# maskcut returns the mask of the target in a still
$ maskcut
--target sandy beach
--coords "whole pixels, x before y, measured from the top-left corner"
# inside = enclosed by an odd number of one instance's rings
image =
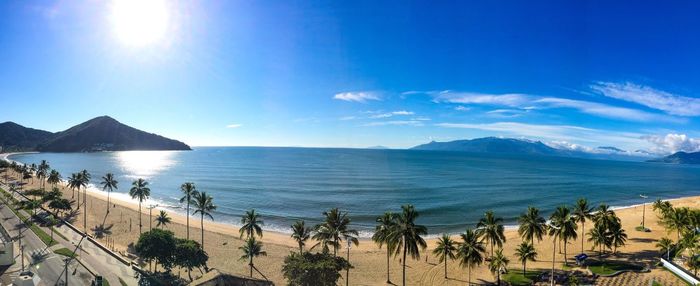
[[[88,214],[87,221],[88,230],[102,225],[109,230],[107,237],[100,240],[107,244],[109,238],[117,251],[126,252],[128,245],[135,242],[139,237],[138,216],[138,202],[113,199],[109,215],[107,211],[106,195],[89,191],[87,205]],[[642,220],[642,205],[616,210],[629,237],[627,245],[619,250],[618,254],[609,258],[634,262],[652,267],[656,260],[655,242],[662,237],[676,237],[666,233],[658,221],[657,214],[652,212],[651,204],[646,204],[646,225],[652,232],[640,232],[635,230]],[[209,266],[227,272],[243,276],[248,275],[247,262],[239,260],[242,252],[237,248],[243,244],[236,226],[204,220],[205,249],[210,256]],[[407,285],[465,285],[467,278],[467,270],[459,267],[458,263],[452,260],[448,264],[448,279],[443,279],[443,267],[431,253],[436,239],[428,239],[428,250],[421,253],[421,260],[409,260],[407,264]],[[350,273],[350,285],[386,285],[386,252],[368,239],[362,239],[359,246],[350,248],[350,260],[354,268]],[[281,270],[284,258],[289,252],[298,250],[296,243],[287,234],[266,231],[262,239],[267,256],[256,258],[255,265],[265,276],[277,285],[286,285]],[[527,264],[528,268],[551,269],[553,245],[549,237],[535,244],[538,254],[537,262]],[[504,247],[504,253],[511,259],[510,270],[523,268],[516,260],[514,250],[521,241],[516,230],[508,228],[506,232],[507,241]],[[174,222],[165,228],[172,231],[179,237],[186,237],[186,217],[173,212],[167,212]],[[495,280],[484,264],[472,270],[472,281],[484,283]],[[200,218],[194,215],[190,220],[190,239],[201,241]],[[674,206],[700,207],[700,197],[688,197],[673,200]],[[391,281],[396,283],[401,281],[401,266],[398,258],[391,260]],[[579,239],[569,242],[567,248],[569,258],[581,251],[581,236],[579,228]],[[151,224],[156,228],[156,222],[149,223],[149,213],[144,204],[142,208],[143,231],[148,230]],[[84,228],[82,213],[72,220],[77,227]],[[556,258],[556,268],[562,268],[563,256],[557,249]],[[66,198],[72,198],[72,191],[61,184],[60,188]],[[34,178],[34,182],[24,186],[25,189],[39,188],[38,180]],[[651,273],[643,275],[668,275],[668,273],[654,268]],[[591,255],[597,255],[590,248],[590,243],[584,242],[585,251]],[[122,182],[119,190],[123,192],[129,184]],[[339,252],[344,256],[348,255],[344,247]],[[334,206],[318,206],[320,211]],[[153,219],[157,214],[159,209],[153,209]],[[93,175],[93,181],[97,180],[98,175]],[[586,231],[592,226],[586,223]],[[199,272],[195,271],[192,276],[198,276]],[[523,206],[524,212],[528,206]],[[310,245],[316,242],[310,241]]]

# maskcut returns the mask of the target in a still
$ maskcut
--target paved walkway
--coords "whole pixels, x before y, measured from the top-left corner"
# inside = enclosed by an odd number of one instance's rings
[[[652,281],[656,281],[665,286],[686,286],[686,283],[674,275],[666,271],[658,269],[650,273],[635,273],[629,272],[620,274],[614,277],[601,277],[597,279],[597,285],[606,286],[617,286],[621,285],[638,286],[647,286],[651,285]]]

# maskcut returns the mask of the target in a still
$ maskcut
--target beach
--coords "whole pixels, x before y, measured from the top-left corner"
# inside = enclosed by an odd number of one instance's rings
[[[99,239],[106,245],[113,244],[115,250],[125,254],[129,245],[137,241],[139,234],[138,202],[113,198],[108,216],[106,196],[101,193],[88,191],[87,210],[87,225],[89,230],[101,225],[109,230],[105,238]],[[652,212],[650,202],[646,207],[646,225],[652,232],[641,232],[634,229],[642,221],[642,205],[635,206],[616,210],[629,237],[626,246],[618,250],[619,254],[607,259],[619,259],[646,265],[653,268],[656,258],[655,242],[662,237],[675,237],[666,233],[662,226],[658,224],[657,214]],[[237,226],[216,222],[216,216],[213,221],[205,219],[204,247],[210,258],[207,266],[242,276],[248,275],[247,262],[238,259],[242,254],[238,248],[242,245]],[[421,252],[421,260],[407,260],[407,285],[463,285],[467,279],[467,270],[460,268],[456,261],[448,262],[448,279],[443,279],[443,267],[431,253],[437,239],[428,239],[428,249]],[[350,272],[350,285],[386,285],[386,252],[368,239],[361,239],[359,246],[352,246],[350,253],[350,261],[354,268]],[[297,244],[287,234],[265,230],[262,240],[267,255],[255,259],[254,264],[266,277],[277,285],[286,284],[281,271],[284,259],[291,251],[298,251]],[[540,242],[534,243],[538,253],[537,261],[528,263],[528,268],[551,269],[553,245],[549,238],[545,238]],[[521,242],[516,229],[507,227],[504,254],[511,259],[508,269],[522,269],[514,254],[516,246]],[[186,237],[186,216],[172,212],[167,212],[173,222],[164,228],[173,231],[179,237]],[[472,270],[472,282],[495,281],[493,276],[484,264]],[[395,283],[401,281],[401,266],[398,257],[390,259],[390,279]],[[191,216],[190,221],[190,238],[197,241],[201,240],[200,216]],[[700,197],[687,197],[672,200],[674,206],[700,207]],[[142,204],[141,215],[143,222],[143,231],[156,226],[155,222],[149,220],[149,210]],[[567,253],[570,258],[581,251],[581,233],[578,240],[568,242]],[[84,229],[82,213],[72,219],[72,223],[80,229]],[[555,266],[561,269],[563,257],[557,249]],[[64,197],[71,198],[73,192],[61,184]],[[34,182],[24,186],[25,189],[39,188],[38,180],[34,178]],[[597,253],[590,251],[591,245],[585,241],[585,252],[594,257]],[[649,275],[668,275],[668,273],[654,268]],[[346,256],[348,251],[344,247],[339,250],[339,255]],[[175,268],[175,273],[187,277],[185,272]],[[153,220],[160,209],[155,208],[153,212]],[[592,226],[588,222],[585,226],[586,231]],[[308,246],[313,245],[315,241],[308,241]],[[453,234],[453,239],[458,240],[458,236]],[[256,272],[255,277],[262,278]],[[523,206],[524,212],[528,206]],[[194,276],[200,273],[194,271]]]

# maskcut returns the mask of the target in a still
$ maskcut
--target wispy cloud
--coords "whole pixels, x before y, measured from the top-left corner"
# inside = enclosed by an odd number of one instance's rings
[[[638,104],[654,109],[660,110],[672,115],[687,116],[700,116],[700,98],[695,98],[677,95],[664,91],[659,90],[646,86],[630,83],[598,82],[590,86],[591,89],[605,96]]]
[[[690,137],[685,134],[675,134],[671,133],[663,136],[654,135],[642,136],[642,138],[654,145],[653,151],[657,153],[674,153],[679,151],[690,152],[696,152],[700,151],[700,139]]]
[[[244,126],[241,124],[230,124],[225,127],[227,128],[238,128]]]
[[[344,121],[353,120],[358,118],[355,116],[345,116],[340,118],[339,119],[339,120]]]
[[[398,115],[401,116],[412,115],[416,114],[415,113],[411,111],[401,110],[400,111],[396,111],[384,113],[380,113],[376,114],[370,116],[370,118],[378,119],[379,118],[387,118]]]
[[[357,102],[364,103],[370,100],[381,100],[381,98],[376,94],[372,92],[345,92],[343,93],[339,93],[334,95],[334,99],[346,101],[351,102]]]
[[[471,108],[460,105],[458,106],[457,107],[456,105],[455,110],[460,111],[467,111],[471,110]]]
[[[647,112],[641,110],[614,106],[596,102],[577,100],[555,97],[545,97],[518,93],[500,94],[492,94],[445,91],[439,92],[426,92],[433,96],[435,102],[450,103],[487,105],[492,106],[514,108],[523,110],[565,108],[575,109],[583,113],[602,117],[632,121],[646,122],[657,121],[680,123],[686,121],[679,118],[666,115]],[[497,113],[504,114],[502,109],[497,109]],[[460,105],[455,109],[460,110]],[[509,114],[513,116],[513,111]]]
[[[365,126],[385,126],[389,125],[400,126],[424,126],[423,122],[419,120],[396,120],[392,121],[380,121],[370,122],[366,124],[362,125]]]

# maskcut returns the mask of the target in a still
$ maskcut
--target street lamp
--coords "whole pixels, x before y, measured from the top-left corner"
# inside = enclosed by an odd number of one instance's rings
[[[556,248],[556,235],[553,235],[553,250],[552,267],[550,281],[551,279],[551,286],[554,286],[554,274],[555,268]],[[561,228],[554,225],[550,222],[548,222],[547,225],[550,228],[554,230],[558,230]]]
[[[350,266],[349,268],[350,260],[350,253],[351,245],[352,241],[349,239],[347,239],[347,258],[348,266],[346,270],[346,286],[350,285],[349,284],[349,272]]]
[[[148,206],[149,212],[149,230],[152,230],[152,209],[158,207],[158,204],[153,204]]]
[[[645,224],[645,210],[646,198],[647,200],[648,196],[642,194],[638,195],[643,199],[643,212],[642,225],[643,231],[646,231]]]

